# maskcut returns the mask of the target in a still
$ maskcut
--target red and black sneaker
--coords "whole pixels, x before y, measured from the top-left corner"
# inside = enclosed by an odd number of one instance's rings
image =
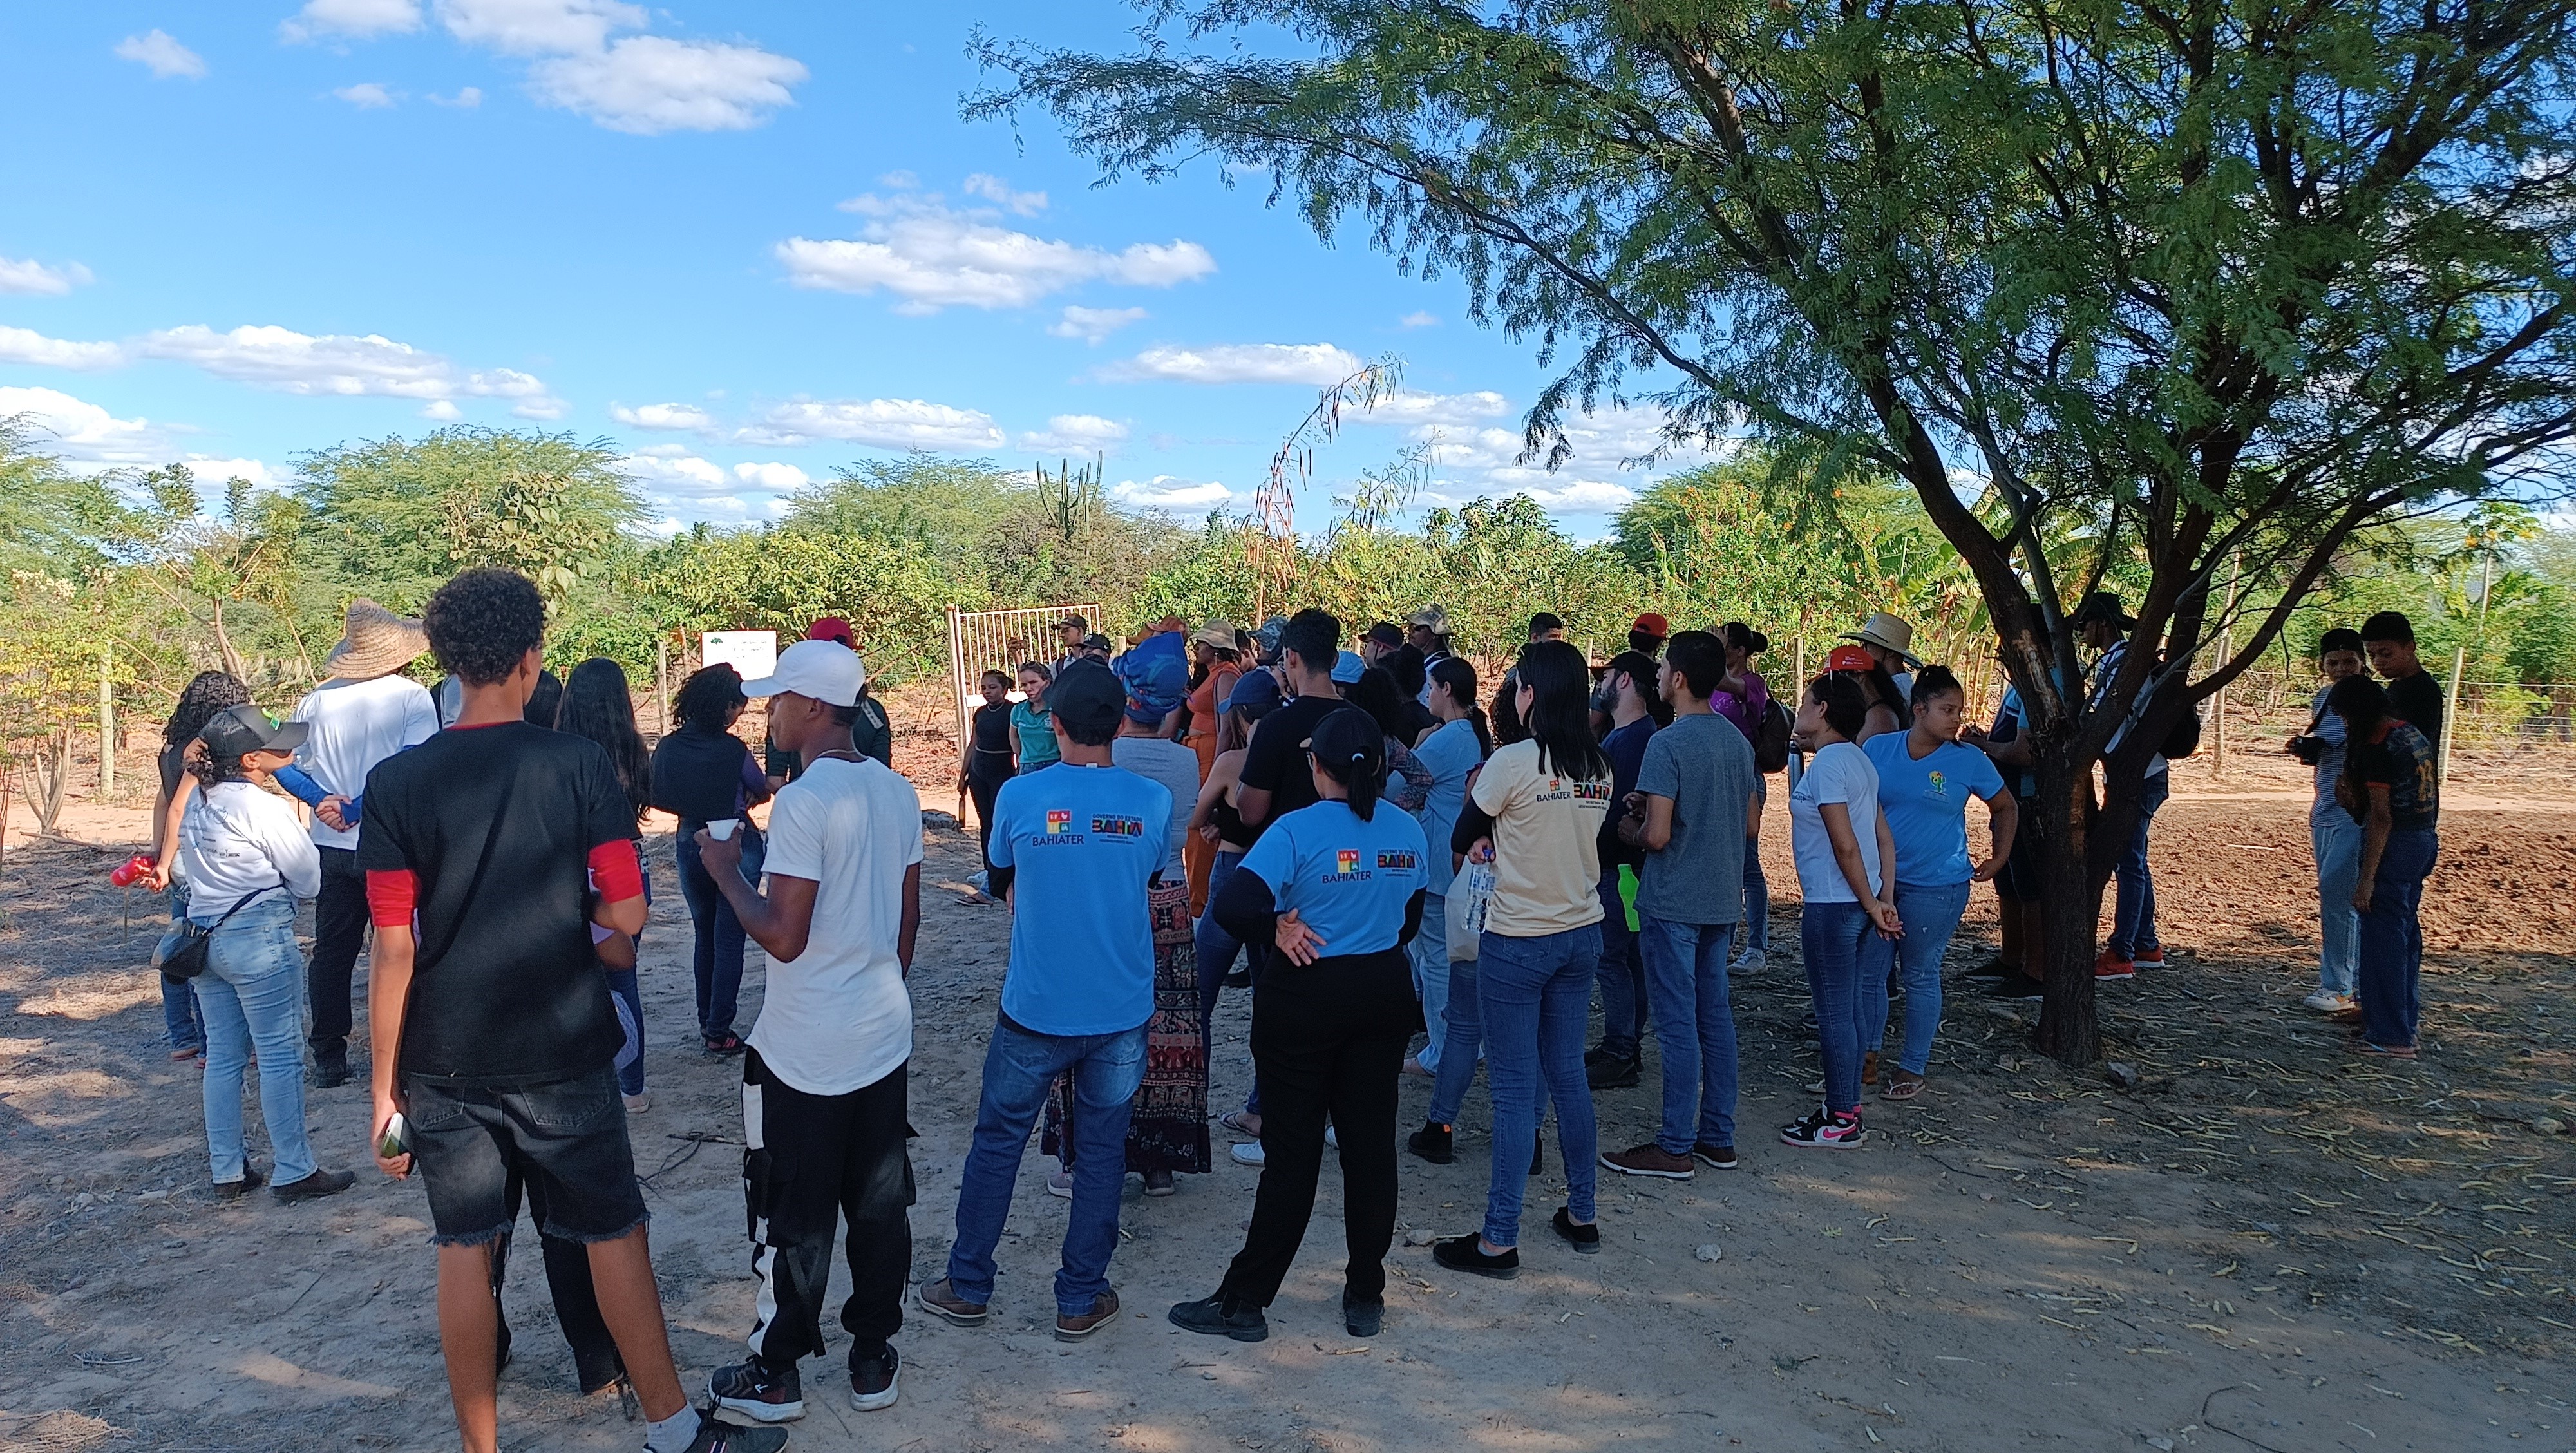
[[[1780,1137],[1784,1143],[1801,1148],[1843,1149],[1857,1147],[1865,1142],[1866,1133],[1856,1112],[1829,1112],[1821,1108],[1805,1118],[1782,1128]]]
[[[2167,962],[2165,950],[2161,947],[2138,950],[2131,957],[2135,969],[2163,969]]]
[[[783,1367],[772,1366],[756,1355],[743,1363],[720,1367],[710,1377],[710,1391],[718,1406],[767,1424],[799,1420],[805,1413],[798,1370],[792,1363]]]
[[[2097,981],[2119,981],[2133,979],[2135,975],[2136,965],[2132,959],[2120,956],[2105,948],[2097,959],[2095,975]]]

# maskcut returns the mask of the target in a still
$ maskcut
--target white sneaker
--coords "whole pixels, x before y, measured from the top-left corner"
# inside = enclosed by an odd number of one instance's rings
[[[1074,1192],[1073,1174],[1069,1171],[1060,1169],[1048,1177],[1047,1190],[1050,1195],[1063,1199],[1072,1199]]]
[[[648,1091],[647,1092],[622,1096],[624,1107],[628,1113],[641,1113],[650,1109],[652,1102]]]
[[[1728,971],[1729,977],[1741,977],[1760,972],[1768,965],[1766,951],[1758,948],[1747,948],[1729,964]]]
[[[1239,1143],[1230,1146],[1229,1155],[1238,1164],[1258,1168],[1266,1166],[1266,1156],[1263,1146],[1257,1142]]]
[[[2321,989],[2306,996],[2302,1002],[2305,1007],[2321,1013],[2335,1013],[2351,1009],[2355,1002],[2350,995],[2341,995]]]

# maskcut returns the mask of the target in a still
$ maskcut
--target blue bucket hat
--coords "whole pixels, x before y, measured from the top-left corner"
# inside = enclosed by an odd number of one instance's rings
[[[1352,685],[1360,681],[1366,668],[1361,658],[1354,651],[1342,650],[1338,655],[1330,677],[1337,685]]]

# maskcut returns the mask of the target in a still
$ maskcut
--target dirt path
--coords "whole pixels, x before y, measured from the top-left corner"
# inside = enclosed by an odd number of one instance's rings
[[[1399,1244],[1386,1333],[1359,1344],[1339,1332],[1336,1173],[1263,1345],[1212,1342],[1170,1330],[1161,1309],[1212,1288],[1239,1239],[1256,1173],[1225,1163],[1164,1201],[1129,1194],[1115,1276],[1130,1314],[1098,1343],[1068,1348],[1049,1339],[1047,1281],[1065,1212],[1024,1172],[992,1325],[976,1333],[909,1321],[902,1403],[879,1415],[850,1412],[829,1361],[806,1364],[812,1401],[796,1447],[919,1449],[1581,1450],[1617,1446],[1880,1450],[2575,1448],[2576,1142],[2544,1128],[2576,1121],[2576,1033],[2566,887],[2576,863],[2576,814],[2455,805],[2429,910],[2428,1057],[2414,1065],[2354,1064],[2295,1002],[2310,981],[2303,800],[2189,781],[2161,828],[2157,858],[2175,967],[2105,995],[2107,1033],[2138,1087],[2065,1073],[2021,1049],[2021,1010],[1954,997],[1924,1102],[1872,1114],[1873,1146],[1832,1157],[1788,1151],[1762,1134],[1809,1103],[1793,905],[1783,902],[1773,969],[1742,987],[1744,1170],[1604,1187],[1605,1254],[1578,1258],[1544,1230],[1562,1169],[1531,1186],[1522,1278],[1491,1284],[1438,1271],[1425,1249]],[[119,850],[52,840],[9,856],[0,933],[0,1449],[452,1447],[419,1189],[364,1174],[356,1192],[306,1208],[218,1204],[207,1192],[196,1071],[165,1059],[149,947],[159,906],[104,885]],[[736,1070],[691,1048],[685,914],[666,891],[646,946],[652,1108],[634,1126],[676,1346],[692,1388],[739,1351],[751,1308],[739,1202]],[[941,1264],[1002,960],[1000,912],[932,894],[916,976],[917,1267]],[[612,1404],[576,1399],[533,1254],[521,1256],[507,1293],[519,1354],[503,1385],[510,1448],[631,1449],[638,1435]],[[1403,1226],[1460,1231],[1481,1215],[1488,1113],[1480,1087],[1466,1107],[1457,1166],[1403,1162]],[[327,1164],[363,1165],[364,1091],[313,1094],[314,1136]],[[1248,1080],[1243,996],[1221,1010],[1214,1103],[1237,1104]],[[1604,1144],[1644,1139],[1656,1112],[1649,1086],[1601,1097]],[[932,879],[963,877],[972,841],[934,831]],[[1982,896],[1958,958],[1991,944]],[[669,837],[655,837],[656,881],[672,884]],[[1419,1117],[1427,1086],[1406,1082],[1406,1115]]]

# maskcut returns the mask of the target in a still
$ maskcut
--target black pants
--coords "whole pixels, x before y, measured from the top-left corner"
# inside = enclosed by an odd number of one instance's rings
[[[750,1347],[766,1363],[783,1366],[826,1350],[821,1323],[836,1224],[847,1218],[845,1252],[854,1283],[840,1321],[853,1338],[851,1365],[879,1356],[900,1326],[912,1252],[908,1213],[916,1194],[907,1148],[907,1068],[903,1065],[858,1091],[832,1096],[807,1094],[779,1080],[754,1049],[746,1052],[743,1089],[746,1139],[744,1182],[754,1268],[762,1283]]]
[[[624,1365],[598,1305],[586,1244],[544,1234],[540,1229],[541,1256],[559,1326],[574,1357],[578,1386],[585,1395],[608,1386],[624,1375]],[[514,1227],[524,1187],[531,1201],[536,1225],[541,1229],[550,1221],[543,1182],[526,1183],[514,1172],[506,1182],[506,1195]],[[513,1231],[505,1231],[493,1244],[490,1266],[495,1301],[499,1302]],[[505,1317],[501,1327],[505,1342],[508,1335]]]
[[[988,871],[991,867],[989,856],[989,845],[994,804],[1001,786],[1012,778],[1007,770],[988,775],[970,771],[968,778],[969,789],[979,821],[979,868]]]
[[[352,984],[355,961],[363,945],[369,917],[364,878],[353,849],[320,848],[321,883],[316,905],[316,934],[307,970],[307,986],[312,1018],[308,1039],[317,1063],[345,1061],[347,1039],[353,1027]]]
[[[1241,1303],[1266,1307],[1274,1298],[1305,1236],[1314,1207],[1328,1117],[1336,1131],[1344,1180],[1344,1215],[1348,1251],[1347,1296],[1356,1302],[1381,1302],[1397,1206],[1398,1075],[1409,1037],[1421,1021],[1405,954],[1399,949],[1366,955],[1325,958],[1301,969],[1274,955],[1256,982],[1251,1042],[1261,1107],[1265,1163],[1245,1244],[1230,1265],[1220,1291]]]

